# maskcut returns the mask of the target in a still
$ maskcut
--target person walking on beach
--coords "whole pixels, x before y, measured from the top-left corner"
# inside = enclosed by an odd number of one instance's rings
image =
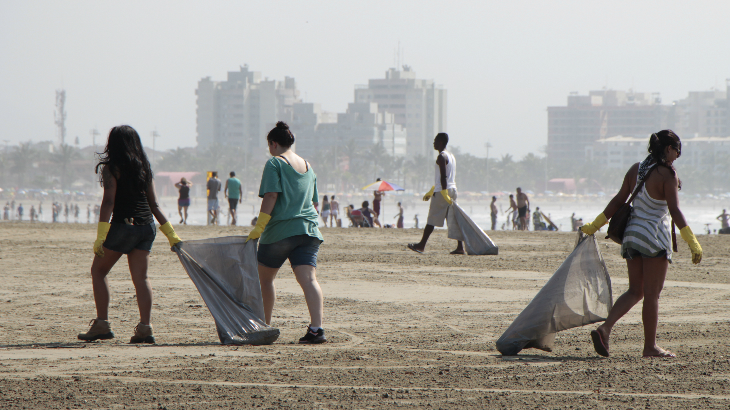
[[[330,205],[327,194],[326,196],[325,194],[323,197],[322,205],[322,209],[320,215],[323,221],[324,225],[324,227],[327,227],[327,222],[330,215],[331,206]],[[331,224],[330,227],[332,226]]]
[[[402,229],[404,228],[404,209],[401,202],[398,202],[398,213],[394,218],[398,217],[396,227]]]
[[[496,196],[492,196],[492,201],[490,205],[491,215],[491,230],[496,230],[497,219],[498,215],[498,209],[496,205],[496,200],[497,200]]]
[[[87,213],[86,211],[87,217],[87,224],[90,223],[91,217],[91,208],[90,204],[87,204]]]
[[[630,219],[626,227],[621,248],[622,257],[628,262],[629,289],[616,300],[605,322],[591,333],[595,351],[602,356],[609,357],[609,340],[613,325],[643,298],[642,318],[644,329],[644,340],[643,357],[676,357],[674,353],[658,347],[656,339],[660,293],[663,287],[668,267],[672,260],[672,241],[670,231],[670,219],[680,230],[681,237],[689,244],[693,263],[698,264],[702,258],[702,249],[679,207],[678,191],[681,187],[681,182],[673,165],[674,161],[681,156],[681,140],[672,130],[664,130],[651,135],[648,148],[649,154],[642,162],[633,165],[626,174],[621,189],[594,221],[579,228],[587,235],[595,234],[619,209],[643,181],[643,186],[636,192]]]
[[[528,230],[528,219],[527,212],[528,214],[530,204],[528,196],[524,193],[522,191],[520,187],[516,187],[516,194],[517,206],[519,222],[519,230]]]
[[[21,222],[23,218],[24,209],[22,203],[20,203],[17,209],[18,217]]]
[[[231,171],[228,176],[230,176],[225,185],[224,194],[228,200],[229,206],[229,212],[231,216],[231,225],[237,225],[237,204],[242,202],[241,182],[236,176],[235,172]]]
[[[187,224],[188,214],[188,209],[190,205],[190,188],[193,184],[184,177],[183,176],[179,182],[173,185],[178,189],[179,193],[178,204],[178,210],[180,218],[180,224]]]
[[[32,204],[29,214],[31,223],[35,222],[36,218],[36,211],[34,206]]]
[[[86,341],[115,338],[108,320],[110,293],[107,274],[122,256],[126,254],[140,315],[140,322],[135,328],[129,343],[155,343],[151,322],[152,292],[148,276],[149,255],[156,235],[153,216],[160,225],[160,229],[168,239],[171,247],[181,242],[158,204],[151,168],[137,132],[131,126],[124,125],[111,128],[106,146],[96,166],[96,171],[104,188],[96,239],[93,246],[95,256],[91,268],[93,291],[97,315],[90,323],[89,332],[78,334],[78,339]]]
[[[508,218],[507,222],[512,222],[512,229],[515,230],[517,229],[517,221],[518,209],[517,204],[514,199],[514,195],[510,193],[509,198],[510,202],[510,206],[508,214]]]
[[[434,139],[433,148],[439,152],[435,166],[435,184],[431,189],[423,198],[424,201],[430,201],[429,211],[426,224],[421,241],[418,243],[408,243],[408,248],[419,253],[423,253],[427,242],[431,234],[436,226],[443,227],[448,213],[449,207],[457,197],[457,191],[455,181],[455,161],[454,155],[445,150],[449,140],[447,133],[438,133]],[[457,241],[457,248],[450,254],[465,254],[462,241]],[[434,195],[435,191],[439,193]]]
[[[331,208],[330,213],[330,227],[338,226],[339,228],[339,203],[336,199],[334,194],[333,196],[332,194],[330,204]]]
[[[7,201],[3,209],[3,220],[9,220],[9,216],[10,206],[8,202]]]
[[[207,207],[210,218],[210,223],[214,225],[218,225],[219,204],[218,197],[218,193],[221,189],[221,182],[218,178],[218,172],[213,170],[211,178],[207,182],[208,195],[207,200]]]
[[[318,193],[316,176],[310,164],[290,149],[296,140],[286,124],[280,121],[267,135],[268,148],[272,158],[267,161],[264,168],[258,197],[263,198],[256,226],[250,233],[247,240],[259,239],[257,258],[259,264],[258,270],[266,323],[270,325],[276,298],[274,281],[279,270],[287,258],[290,263],[296,279],[303,291],[310,316],[310,323],[307,327],[306,334],[298,340],[300,344],[317,344],[326,342],[325,332],[322,327],[323,311],[323,296],[316,277],[317,255],[323,238],[318,228]]]

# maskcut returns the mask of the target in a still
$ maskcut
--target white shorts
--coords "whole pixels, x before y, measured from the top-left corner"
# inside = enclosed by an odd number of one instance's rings
[[[430,202],[429,211],[427,219],[427,224],[437,227],[444,227],[444,222],[447,216],[449,208],[449,204],[443,197],[440,192],[435,192]],[[457,192],[456,188],[448,188],[448,193],[453,202],[457,197]]]
[[[332,211],[331,209],[331,214],[335,219],[339,219],[338,216],[338,210],[334,209]]]
[[[329,216],[330,214],[330,210],[324,210],[322,211],[321,212],[321,217],[326,220]]]

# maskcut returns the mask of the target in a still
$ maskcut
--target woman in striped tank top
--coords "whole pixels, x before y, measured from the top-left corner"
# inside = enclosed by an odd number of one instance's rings
[[[626,201],[642,179],[645,183],[636,194],[630,219],[625,231],[621,252],[627,263],[629,279],[629,289],[617,299],[604,323],[591,333],[595,350],[600,355],[609,357],[609,336],[615,323],[643,298],[643,308],[642,315],[645,339],[643,357],[677,357],[671,352],[656,345],[656,332],[658,320],[658,302],[672,255],[672,246],[670,236],[670,217],[680,230],[681,236],[689,245],[693,263],[700,263],[702,256],[702,249],[687,223],[678,205],[678,191],[681,187],[681,183],[672,164],[681,154],[681,140],[672,130],[664,130],[651,135],[648,148],[649,156],[643,161],[634,165],[628,170],[620,190],[600,215],[591,223],[580,227],[583,232],[590,235],[598,231]]]

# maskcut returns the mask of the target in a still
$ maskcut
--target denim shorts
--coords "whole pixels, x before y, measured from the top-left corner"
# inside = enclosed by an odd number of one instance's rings
[[[289,259],[291,266],[308,265],[316,267],[318,250],[322,241],[318,238],[307,235],[297,235],[269,244],[259,244],[258,248],[257,257],[259,264],[271,268],[279,269],[287,259]]]
[[[104,248],[125,254],[129,254],[132,250],[137,249],[150,252],[156,235],[155,223],[144,225],[129,225],[122,223],[111,223],[111,227],[103,244]]]

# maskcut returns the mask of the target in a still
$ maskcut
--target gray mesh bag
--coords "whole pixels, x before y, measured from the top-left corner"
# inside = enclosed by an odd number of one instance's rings
[[[200,240],[185,241],[173,247],[186,271],[200,293],[215,321],[219,339],[222,344],[270,344],[277,340],[280,333],[278,329],[266,325],[263,319],[264,313],[257,266],[256,249],[257,241],[253,240],[245,244],[246,238],[241,235]]]
[[[580,237],[574,249],[549,280],[497,341],[497,348],[504,356],[515,355],[525,348],[535,348],[550,352],[553,346],[556,332],[605,320],[613,304],[610,276],[600,252],[594,235],[586,236],[579,233]]]

